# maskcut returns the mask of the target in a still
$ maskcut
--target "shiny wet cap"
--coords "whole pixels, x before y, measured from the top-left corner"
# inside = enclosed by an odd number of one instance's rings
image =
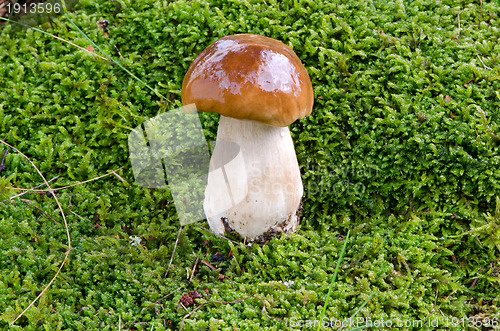
[[[216,41],[203,51],[191,64],[184,78],[181,95],[183,105],[195,104],[198,111],[217,113],[227,117],[252,120],[279,127],[284,127],[311,114],[313,103],[313,89],[308,73],[294,52],[287,46],[279,41],[263,36],[248,34],[239,34],[224,37]]]

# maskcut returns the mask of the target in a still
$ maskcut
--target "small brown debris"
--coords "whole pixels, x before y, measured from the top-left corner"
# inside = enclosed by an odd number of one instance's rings
[[[448,95],[446,95],[444,101],[448,103],[451,101],[451,97]]]
[[[102,227],[102,224],[98,221],[95,225],[91,226],[92,228],[96,229]]]
[[[212,270],[216,270],[216,268],[209,263],[203,260],[201,260],[201,264],[202,263],[208,267]]]
[[[179,303],[180,304],[181,304],[185,307],[190,307],[195,305],[196,304],[195,299],[203,298],[204,297],[200,294],[195,290],[196,291],[189,291],[188,293],[184,293],[181,297]]]
[[[190,291],[188,292],[190,296],[194,299],[201,298],[202,298],[204,297],[200,294],[195,290],[196,291]]]
[[[417,117],[420,123],[426,122],[427,120],[426,116],[423,114],[419,112],[417,113]]]
[[[180,299],[180,303],[186,307],[189,307],[194,305],[195,303],[193,299],[187,294],[183,294],[181,298]]]
[[[97,21],[96,24],[99,29],[102,29],[105,34],[108,31],[109,21],[105,20],[100,20],[102,21]]]

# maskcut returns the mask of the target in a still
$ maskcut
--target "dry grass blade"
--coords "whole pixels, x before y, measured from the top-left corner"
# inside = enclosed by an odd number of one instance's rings
[[[178,291],[183,287],[181,286],[176,289],[172,291],[166,295],[154,302],[155,304],[159,304],[160,302],[161,301],[165,299],[174,293]]]
[[[1,203],[5,202],[10,200],[11,201],[26,194],[31,193],[28,191],[35,191],[36,193],[36,189],[45,185],[45,183],[38,185],[35,187],[31,189],[24,189],[25,191],[17,195],[4,200],[0,202]],[[57,176],[48,181],[49,183],[60,177],[61,176]],[[6,188],[15,190],[16,188]]]
[[[34,30],[50,36],[54,38],[62,41],[80,49],[91,55],[98,57],[104,60],[109,62],[110,61],[106,58],[101,56],[87,49],[77,45],[69,41],[52,34],[36,28],[27,25],[16,21],[10,20],[6,18],[0,17],[2,20],[20,25]]]
[[[70,212],[82,220],[85,221],[85,219],[81,216],[71,210],[69,210]]]
[[[120,176],[113,170],[112,172],[111,170],[111,173],[121,180],[122,182],[129,183]],[[119,170],[122,168],[118,169]]]
[[[178,235],[175,243],[174,250],[173,250],[171,258],[168,266],[164,277],[166,278],[172,263],[176,250],[180,236],[181,232],[183,228],[183,226],[182,225],[179,229]]]
[[[53,220],[54,223],[59,223],[54,219],[46,212],[42,209],[37,206],[29,200],[25,199],[22,199],[20,200],[34,207],[43,213],[52,220]]]
[[[193,267],[190,278],[189,279],[190,282],[192,282],[193,277],[196,270],[197,264],[198,266],[199,258],[200,257],[196,257],[196,260]]]
[[[123,181],[126,182],[126,181],[115,173],[115,172],[120,170],[124,168],[126,166],[123,166],[115,170],[112,170],[106,174],[84,181],[69,185],[52,189],[53,188],[47,189],[28,189],[24,188],[6,187],[9,189],[23,191],[44,192],[46,192],[54,190],[60,190],[80,185],[100,179],[107,176],[114,175],[116,176]]]
[[[218,234],[200,225],[196,225],[200,228],[205,231],[209,232],[214,235],[224,239],[233,243],[234,244],[239,245],[241,245],[246,246],[240,242],[235,241],[228,238],[220,234]]]
[[[48,182],[40,171],[32,161],[24,154],[16,148],[2,140],[0,140],[0,144],[1,143],[9,147],[21,155],[32,165],[49,189],[49,192],[51,192],[57,204],[62,216],[66,230],[67,237],[68,241],[68,249],[65,253],[64,259],[56,273],[52,279],[34,300],[24,309],[22,313],[17,316],[10,324],[11,327],[20,317],[24,315],[26,311],[30,309],[38,299],[42,296],[55,280],[59,274],[65,264],[72,249],[71,244],[71,239],[68,225],[65,214],[59,201],[53,190]]]

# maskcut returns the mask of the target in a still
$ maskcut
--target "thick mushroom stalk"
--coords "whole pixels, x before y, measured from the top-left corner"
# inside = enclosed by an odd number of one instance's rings
[[[227,226],[249,240],[264,239],[271,236],[275,233],[294,231],[298,223],[298,212],[303,192],[303,188],[293,143],[288,127],[277,127],[249,120],[240,120],[221,116],[218,131],[216,144],[211,161],[211,174],[208,178],[208,183],[205,193],[204,209],[211,228],[215,233],[224,233]],[[240,162],[229,163],[230,159],[234,159],[235,154],[235,148],[228,148],[228,143],[233,143],[239,148]],[[229,189],[231,202],[227,200],[229,196],[221,194],[221,184],[226,185]],[[212,171],[223,167],[225,171],[225,183],[221,183],[219,172]],[[225,166],[232,163],[231,167]],[[232,206],[225,210],[228,205]]]
[[[191,64],[184,78],[181,94],[183,105],[195,104],[197,111],[221,114],[215,150],[212,155],[208,184],[205,193],[204,209],[212,231],[222,233],[229,229],[234,230],[247,239],[257,241],[271,237],[274,233],[294,231],[298,223],[298,212],[303,191],[298,164],[288,126],[296,120],[310,115],[313,107],[313,90],[309,75],[297,56],[289,47],[274,39],[250,34],[241,34],[221,38],[205,49]]]

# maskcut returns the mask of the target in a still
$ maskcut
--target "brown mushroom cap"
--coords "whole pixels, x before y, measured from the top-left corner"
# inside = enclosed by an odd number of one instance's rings
[[[240,34],[224,37],[216,41],[203,51],[193,62],[184,78],[182,89],[182,103],[186,105],[194,103],[198,111],[218,113],[224,116],[239,119],[249,119],[275,126],[287,126],[296,120],[310,115],[313,104],[313,89],[308,73],[294,52],[287,46],[279,41],[258,35],[246,34]]]

